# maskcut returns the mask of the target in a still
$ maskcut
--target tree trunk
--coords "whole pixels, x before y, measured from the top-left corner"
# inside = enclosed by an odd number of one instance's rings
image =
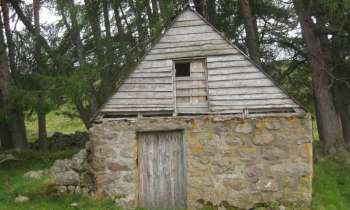
[[[80,37],[80,27],[78,23],[77,16],[77,10],[73,0],[69,0],[68,2],[69,6],[69,12],[71,23],[71,38],[75,46],[75,48],[79,63],[80,66],[84,66],[86,63],[85,53],[83,47],[83,45],[82,41]]]
[[[7,122],[0,122],[0,150],[4,150],[13,149],[14,147],[9,126]]]
[[[106,46],[105,61],[106,59],[107,63],[112,63],[114,54],[113,53],[113,49],[112,44],[108,44],[112,42],[111,29],[111,27],[109,17],[109,10],[110,6],[108,1],[106,0],[104,0],[102,6],[103,4],[103,14],[106,37],[106,42],[105,40]]]
[[[1,132],[2,144],[5,148],[10,149],[14,148],[19,151],[25,148],[27,143],[26,140],[25,130],[24,123],[23,115],[15,109],[11,107],[8,111],[5,107],[9,97],[9,92],[12,84],[9,67],[6,47],[5,40],[3,36],[3,26],[2,17],[0,11],[0,108],[4,110],[6,116],[3,116],[6,120],[1,126],[7,130]]]
[[[15,45],[13,41],[11,28],[10,27],[10,23],[9,10],[7,4],[5,0],[0,0],[4,19],[4,26],[5,30],[6,38],[8,49],[8,54],[10,67],[11,71],[11,75],[15,75],[15,79],[18,73],[16,66],[15,59]]]
[[[144,0],[144,4],[145,6],[146,12],[148,19],[148,29],[150,32],[150,37],[152,37],[156,34],[155,33],[154,27],[156,22],[155,21],[155,20],[152,9],[151,8],[151,2],[150,0],[146,0],[145,2]]]
[[[37,112],[38,122],[38,137],[39,149],[45,151],[48,149],[47,135],[46,124],[46,113],[39,110],[38,114]]]
[[[259,45],[257,32],[257,28],[255,19],[252,14],[251,5],[249,0],[240,0],[240,7],[241,13],[244,19],[244,24],[246,35],[246,45],[247,45],[250,58],[260,67],[261,67],[261,62],[260,58],[261,58]]]
[[[111,29],[109,17],[109,4],[107,0],[103,0],[103,10],[104,24],[106,33],[106,37],[110,42],[111,36]]]
[[[113,0],[113,4],[112,4],[114,12],[114,16],[116,23],[116,24],[118,31],[118,35],[119,39],[124,39],[124,37],[125,33],[124,28],[122,24],[122,22],[119,11],[119,2],[114,2]]]
[[[207,0],[208,14],[208,18],[211,23],[215,25],[216,23],[216,17],[217,16],[216,12],[217,14],[216,9],[216,1],[214,0]]]
[[[85,2],[87,13],[89,24],[90,24],[93,36],[94,45],[96,48],[96,54],[97,62],[98,66],[102,66],[105,54],[104,53],[103,46],[101,42],[101,37],[100,18],[100,3],[99,1],[91,0],[85,0]]]
[[[162,25],[165,26],[168,22],[169,19],[173,18],[173,11],[174,5],[172,0],[162,0],[158,2],[160,3],[159,4],[160,12],[162,20]]]
[[[27,140],[25,124],[25,120],[24,116],[23,111],[21,108],[11,109],[12,122],[10,124],[12,128],[15,132],[11,134],[13,135],[12,140],[14,141],[13,145],[17,150],[21,150],[27,146]],[[6,37],[7,42],[8,50],[9,63],[11,71],[10,77],[13,78],[13,82],[15,83],[19,73],[16,65],[15,58],[15,45],[13,41],[12,32],[10,27],[10,23],[9,10],[6,2],[0,0],[3,13],[4,21],[4,25]]]
[[[196,11],[200,14],[205,18],[208,19],[207,4],[207,0],[194,0],[194,3]]]
[[[134,13],[135,17],[136,28],[138,33],[138,42],[139,44],[144,42],[147,38],[147,31],[146,31],[144,26],[143,25],[143,19],[141,13],[142,13],[142,9],[141,9],[138,1],[134,2],[134,0],[129,0],[129,5],[133,13]]]
[[[11,131],[12,140],[13,142],[14,148],[16,151],[20,151],[26,148],[27,148],[28,144],[27,143],[27,139],[25,125],[25,120],[24,115],[22,111],[14,110],[13,109],[9,115],[10,117],[10,123],[9,123]]]
[[[344,139],[348,149],[350,149],[350,100],[349,87],[343,84],[336,84],[335,86],[335,90],[334,92],[337,109],[339,111],[341,119]]]
[[[320,139],[324,153],[333,153],[338,149],[344,149],[344,140],[341,122],[333,101],[333,97],[331,91],[328,86],[329,82],[328,70],[324,54],[321,46],[320,37],[313,29],[313,24],[309,11],[310,7],[303,5],[302,1],[294,0],[294,6],[301,25],[302,32],[308,53],[309,60],[312,71],[313,92],[314,92],[316,108],[318,113],[317,118],[317,122]]]
[[[159,10],[157,2],[157,0],[150,0],[151,2],[153,14],[155,20],[159,20]]]
[[[34,18],[35,40],[35,50],[34,55],[36,63],[37,73],[42,73],[45,67],[44,66],[42,59],[42,52],[41,50],[42,46],[40,40],[40,0],[33,0],[33,14]],[[45,97],[41,94],[40,93],[37,99],[38,101],[37,106],[38,128],[38,135],[39,149],[42,150],[46,151],[48,147],[47,144],[46,120],[46,114],[44,110],[44,103]]]

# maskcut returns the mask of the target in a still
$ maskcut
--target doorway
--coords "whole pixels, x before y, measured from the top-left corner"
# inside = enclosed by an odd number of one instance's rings
[[[152,209],[185,209],[187,197],[186,188],[186,175],[185,158],[183,142],[183,131],[163,131],[159,132],[146,132],[138,133],[138,156],[139,178],[140,182],[139,201],[140,207]]]

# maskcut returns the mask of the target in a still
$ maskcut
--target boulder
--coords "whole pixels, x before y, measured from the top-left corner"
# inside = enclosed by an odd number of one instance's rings
[[[80,178],[78,173],[74,171],[63,171],[65,172],[60,172],[55,175],[54,174],[55,179],[55,183],[58,185],[62,186],[66,186],[71,185],[76,186],[80,184]]]
[[[29,201],[29,198],[25,196],[20,195],[16,197],[14,202],[17,203],[23,203]]]
[[[241,133],[245,134],[252,133],[254,131],[255,127],[256,126],[249,122],[245,122],[241,124],[238,124],[235,130],[237,133]]]
[[[80,152],[73,156],[72,160],[71,158],[71,163],[70,165],[71,169],[81,172],[81,171],[85,171],[87,169],[85,163],[85,162],[87,159],[87,153],[85,149],[82,149]]]
[[[44,173],[44,171],[42,170],[38,170],[40,171],[30,171],[23,174],[24,178],[33,179],[38,179],[42,178],[42,177]]]
[[[258,190],[262,192],[276,192],[280,189],[279,188],[277,181],[273,179],[269,179],[265,178],[260,180],[259,180],[257,184],[256,185],[257,190]]]

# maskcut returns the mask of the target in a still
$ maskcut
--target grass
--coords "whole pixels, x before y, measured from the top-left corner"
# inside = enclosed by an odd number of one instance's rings
[[[336,155],[335,157],[324,157],[320,159],[318,163],[315,164],[314,169],[315,174],[313,184],[313,199],[312,206],[314,210],[350,210],[350,155],[345,153]]]
[[[59,196],[55,194],[50,194],[48,190],[51,182],[48,176],[38,180],[28,180],[23,177],[24,173],[31,170],[37,170],[47,168],[57,159],[69,158],[78,151],[72,150],[52,152],[49,154],[40,154],[32,152],[27,152],[16,155],[23,160],[6,162],[0,165],[0,210],[62,210],[77,209],[71,206],[72,203],[78,203],[79,209],[90,210],[118,210],[119,208],[113,204],[113,201],[108,199],[102,200],[88,198],[81,195],[73,195]],[[29,202],[21,203],[15,203],[14,200],[19,194],[30,198]]]
[[[83,123],[80,118],[76,117],[71,118],[67,115],[61,114],[64,113],[71,113],[75,114],[72,107],[69,105],[64,105],[58,110],[51,112],[47,114],[47,128],[48,136],[50,136],[55,132],[59,132],[67,134],[73,133],[77,131],[86,131],[86,129]],[[26,118],[26,126],[28,138],[29,141],[32,142],[36,141],[37,138],[38,124],[36,115],[31,115]]]
[[[64,210],[77,209],[71,206],[72,203],[78,203],[78,209],[87,210],[121,210],[121,208],[117,207],[111,199],[94,199],[79,195],[60,195],[50,192],[52,181],[47,177],[37,180],[30,180],[23,177],[23,173],[33,170],[38,170],[48,168],[52,165],[55,160],[69,158],[78,151],[76,150],[66,150],[64,151],[52,151],[49,153],[42,153],[31,151],[24,152],[15,156],[22,160],[7,162],[0,164],[0,210]],[[57,110],[47,114],[47,131],[49,136],[55,132],[59,132],[67,134],[79,131],[86,131],[85,126],[79,118],[72,118],[62,113],[74,113],[72,106],[66,105]],[[28,138],[31,143],[37,140],[37,119],[35,115],[26,117],[26,126]],[[18,195],[28,196],[30,200],[24,203],[15,203],[14,200]]]

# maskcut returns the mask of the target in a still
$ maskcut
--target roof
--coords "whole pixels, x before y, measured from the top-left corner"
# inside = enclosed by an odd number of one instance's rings
[[[140,113],[170,113],[176,110],[176,96],[174,93],[174,81],[173,61],[184,59],[205,58],[207,65],[207,91],[210,113],[242,113],[243,110],[271,112],[281,110],[300,110],[300,106],[280,88],[279,88],[267,74],[250,60],[248,56],[241,51],[227,39],[199,14],[190,7],[178,15],[170,26],[165,32],[157,43],[147,52],[145,56],[115,93],[99,111],[103,114],[115,114],[120,115]],[[189,88],[193,91],[198,88],[194,85]]]

